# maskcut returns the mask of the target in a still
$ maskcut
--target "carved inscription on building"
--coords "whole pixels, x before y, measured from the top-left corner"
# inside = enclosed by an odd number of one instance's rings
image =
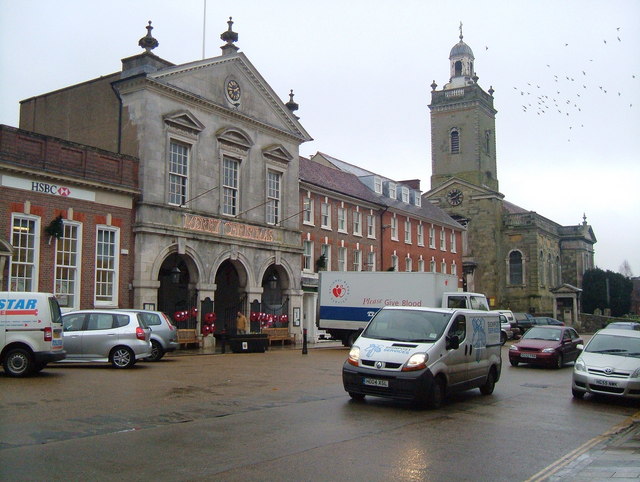
[[[183,214],[183,228],[188,230],[205,232],[221,236],[264,242],[277,242],[278,240],[274,229],[255,226],[235,222],[212,218],[188,214]]]

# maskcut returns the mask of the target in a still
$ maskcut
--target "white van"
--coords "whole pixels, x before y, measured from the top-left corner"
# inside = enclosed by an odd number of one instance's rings
[[[49,293],[25,292],[6,292],[0,292],[0,357],[6,376],[17,377],[23,377],[40,371],[50,362],[62,360],[66,355],[63,346],[63,333],[60,308],[55,297]]]
[[[492,393],[501,373],[501,327],[498,313],[487,311],[421,308],[385,307],[377,313],[353,345],[342,371],[344,388],[354,400],[360,400],[369,395],[422,402],[437,409],[442,403],[447,393],[477,388],[485,395]]]

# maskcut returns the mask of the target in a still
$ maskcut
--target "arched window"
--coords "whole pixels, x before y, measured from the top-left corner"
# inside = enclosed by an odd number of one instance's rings
[[[523,279],[523,264],[522,253],[515,250],[511,252],[510,251],[508,263],[509,269],[509,284],[514,285],[520,285],[524,284]]]
[[[462,75],[462,62],[458,60],[459,61],[456,61],[454,66],[455,72],[455,76],[458,77]]]
[[[457,129],[453,129],[450,133],[450,149],[451,153],[459,153],[460,151],[459,133]]]

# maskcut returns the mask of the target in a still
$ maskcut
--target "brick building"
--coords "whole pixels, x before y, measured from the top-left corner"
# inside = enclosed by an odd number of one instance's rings
[[[462,257],[462,234],[465,229],[441,209],[429,203],[422,203],[419,180],[395,181],[320,152],[310,159],[300,158],[300,206],[303,214],[301,228],[302,232],[303,260],[302,286],[304,291],[304,317],[315,319],[317,300],[318,272],[322,270],[335,271],[427,271],[461,275]]]
[[[134,203],[139,194],[137,187],[138,161],[134,158],[2,125],[0,129],[0,178],[1,182],[0,211],[0,290],[52,292],[57,296],[63,311],[97,307],[111,308],[131,306],[135,250],[133,241]]]

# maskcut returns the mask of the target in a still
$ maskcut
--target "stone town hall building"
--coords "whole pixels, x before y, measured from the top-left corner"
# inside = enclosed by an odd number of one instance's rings
[[[218,317],[216,326],[234,328],[237,311],[249,312],[248,304],[260,303],[274,314],[287,315],[302,304],[298,182],[299,145],[311,139],[289,107],[284,104],[244,54],[234,44],[239,35],[230,28],[222,34],[222,55],[176,66],[150,52],[159,45],[148,25],[148,34],[138,42],[145,52],[122,60],[122,71],[22,101],[19,128],[139,158],[139,188],[133,232],[135,239],[135,265],[131,286],[133,307],[158,309],[170,313],[193,308],[214,309]]]
[[[450,80],[439,91],[435,82],[431,85],[431,124],[432,166],[431,189],[423,196],[441,208],[468,229],[463,257],[464,281],[467,289],[485,293],[494,307],[520,311],[553,313],[557,318],[571,320],[577,312],[583,273],[594,266],[594,244],[596,240],[592,228],[585,222],[572,226],[562,226],[536,213],[519,207],[505,200],[499,189],[497,170],[494,94],[492,87],[486,92],[478,85],[472,49],[464,42],[461,28],[460,39],[450,51]]]

